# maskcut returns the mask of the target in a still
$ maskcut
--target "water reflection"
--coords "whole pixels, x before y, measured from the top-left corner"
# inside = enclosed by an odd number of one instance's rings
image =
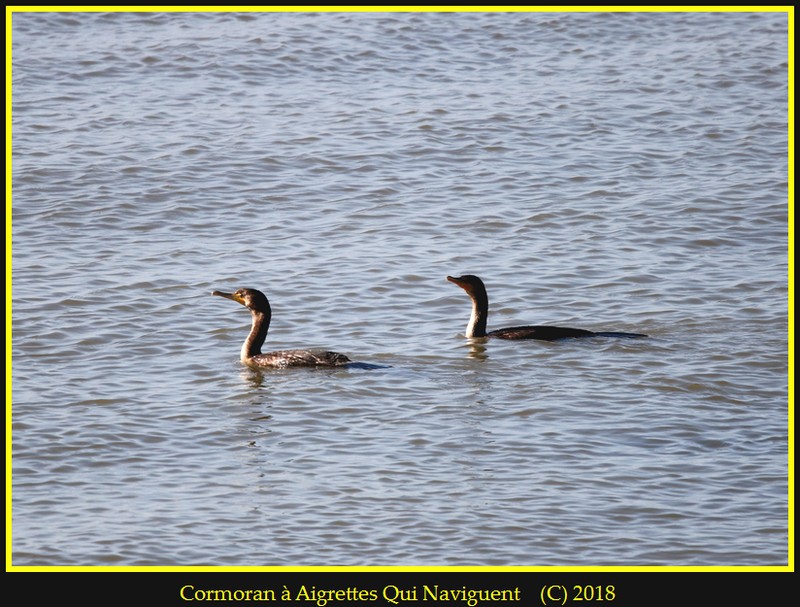
[[[482,361],[488,360],[489,357],[486,346],[487,338],[473,338],[469,340],[469,350],[468,357],[474,359]]]
[[[262,387],[264,379],[264,375],[261,371],[247,367],[246,367],[241,370],[240,376],[244,383],[249,384],[253,388],[258,389]]]

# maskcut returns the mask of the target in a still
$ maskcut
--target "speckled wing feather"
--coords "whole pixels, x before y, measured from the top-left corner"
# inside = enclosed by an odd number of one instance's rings
[[[260,354],[252,357],[248,362],[251,366],[280,368],[297,367],[330,366],[340,366],[345,365],[351,362],[349,358],[341,354],[335,352],[320,350],[284,350]]]

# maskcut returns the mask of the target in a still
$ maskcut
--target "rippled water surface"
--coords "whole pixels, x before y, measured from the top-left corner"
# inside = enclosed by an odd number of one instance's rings
[[[14,13],[13,22],[13,564],[17,565],[783,565],[787,563],[787,15],[783,13],[502,14]],[[382,368],[253,372],[237,360],[251,318],[245,308],[209,293],[244,286],[264,290],[273,306],[270,348],[326,347]],[[590,339],[567,342],[469,342],[463,336],[471,305],[464,292],[444,278],[466,272],[483,276],[490,296],[489,329],[527,323],[649,333],[647,340]]]

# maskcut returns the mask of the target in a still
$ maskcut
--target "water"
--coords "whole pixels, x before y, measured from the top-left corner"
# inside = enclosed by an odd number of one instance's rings
[[[787,564],[788,340],[787,274],[787,17],[785,13],[542,14],[17,13],[13,14],[13,562],[14,566],[482,565],[783,565]],[[326,347],[385,369],[249,371],[237,359],[250,320],[246,309],[209,293],[244,286],[263,289],[274,306],[269,348]],[[471,344],[463,338],[470,300],[444,277],[466,273],[483,276],[490,296],[489,329],[527,323],[649,333],[651,339]]]

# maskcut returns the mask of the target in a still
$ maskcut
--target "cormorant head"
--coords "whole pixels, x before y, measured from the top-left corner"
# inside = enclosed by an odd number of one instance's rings
[[[447,276],[447,280],[461,287],[471,296],[486,292],[485,287],[480,278],[474,275],[468,274],[457,277]]]
[[[265,313],[270,313],[270,306],[267,297],[259,290],[247,288],[241,288],[232,293],[226,293],[218,291],[213,291],[212,295],[220,296],[230,299],[239,303],[253,311]]]

